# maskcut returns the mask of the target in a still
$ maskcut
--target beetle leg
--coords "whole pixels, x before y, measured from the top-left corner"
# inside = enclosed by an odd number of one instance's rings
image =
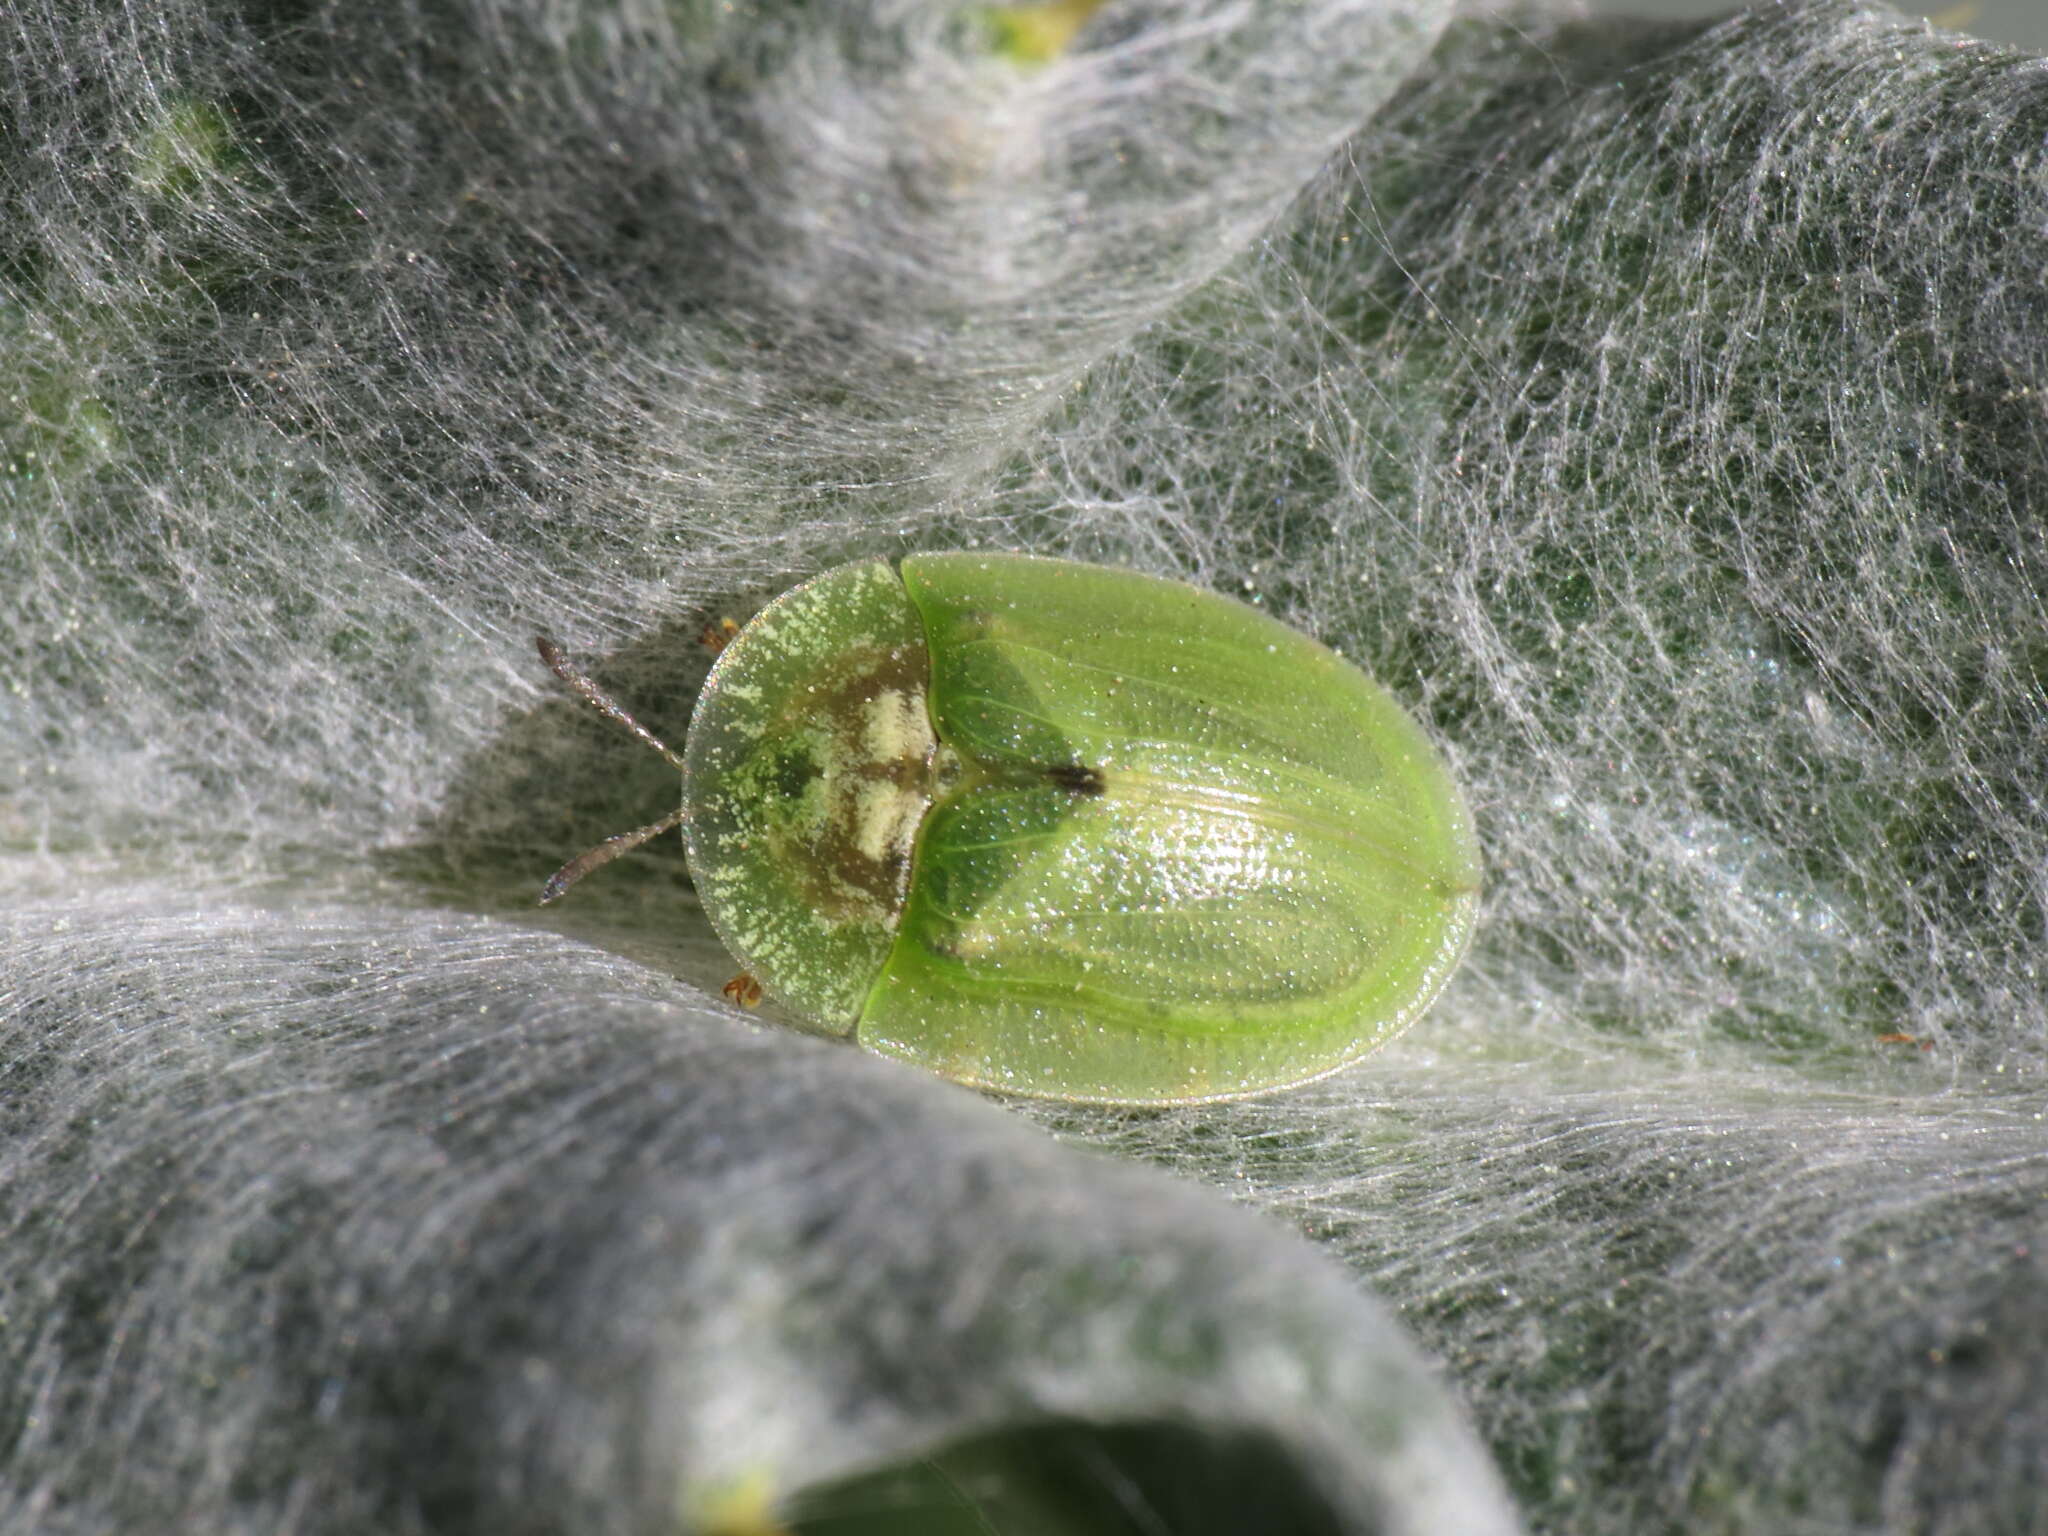
[[[572,885],[593,870],[632,850],[681,823],[686,815],[684,809],[679,807],[659,821],[631,832],[613,836],[566,863],[544,884],[539,904],[546,905],[557,899]]]
[[[683,760],[589,678],[574,666],[552,640],[544,636],[536,636],[536,644],[540,656],[553,672],[600,712],[624,727],[661,754],[670,765],[680,772],[684,769]]]

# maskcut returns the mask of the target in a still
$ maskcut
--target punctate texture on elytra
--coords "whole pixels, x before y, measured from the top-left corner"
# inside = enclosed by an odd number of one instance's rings
[[[1079,1101],[1158,1103],[1240,1095],[1305,1081],[1352,1061],[1407,1027],[1443,987],[1464,948],[1478,903],[1479,865],[1468,809],[1431,742],[1384,690],[1328,649],[1246,605],[1167,579],[1063,560],[956,553],[861,563],[824,573],[771,603],[720,655],[697,704],[685,754],[686,835],[692,872],[709,919],[743,966],[806,1024],[978,1087]]]

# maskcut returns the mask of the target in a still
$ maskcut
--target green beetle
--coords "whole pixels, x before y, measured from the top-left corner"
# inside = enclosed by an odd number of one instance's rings
[[[683,805],[664,820],[591,849],[548,882],[545,902],[593,867],[680,823],[704,912],[739,963],[804,1024],[983,1089],[1083,1102],[1158,1104],[1234,1097],[1299,1083],[1341,1068],[1392,1037],[1426,1009],[1455,968],[1476,917],[1480,870],[1469,810],[1436,750],[1389,694],[1332,651],[1244,604],[1173,580],[1089,564],[1027,556],[937,553],[837,567],[771,603],[722,650],[700,694],[679,759],[541,640],[542,657],[586,698],[664,753],[683,772]]]

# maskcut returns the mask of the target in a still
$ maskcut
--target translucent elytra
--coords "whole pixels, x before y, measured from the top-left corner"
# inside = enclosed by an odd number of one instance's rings
[[[1476,912],[1480,869],[1469,813],[1438,752],[1388,693],[1325,647],[1243,604],[1174,581],[1089,564],[1018,556],[931,554],[833,569],[771,603],[720,655],[697,705],[685,754],[686,839],[705,912],[741,964],[803,1022],[979,1087],[1081,1101],[1157,1103],[1241,1095],[1303,1081],[1342,1067],[1408,1026],[1440,992],[1463,950]]]

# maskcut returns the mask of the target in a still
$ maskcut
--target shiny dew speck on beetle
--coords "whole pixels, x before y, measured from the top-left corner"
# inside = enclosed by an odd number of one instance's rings
[[[1153,1105],[1239,1096],[1303,1082],[1345,1066],[1403,1030],[1431,1003],[1456,966],[1475,918],[1480,870],[1470,815],[1438,752],[1392,697],[1347,661],[1250,606],[1176,581],[1085,563],[1022,556],[943,553],[851,564],[817,576],[774,601],[723,648],[703,688],[679,759],[542,641],[542,654],[564,679],[680,767],[684,794],[676,813],[572,860],[547,886],[545,902],[598,864],[680,823],[691,874],[710,922],[747,973],[803,1024],[982,1089],[1076,1101]]]

